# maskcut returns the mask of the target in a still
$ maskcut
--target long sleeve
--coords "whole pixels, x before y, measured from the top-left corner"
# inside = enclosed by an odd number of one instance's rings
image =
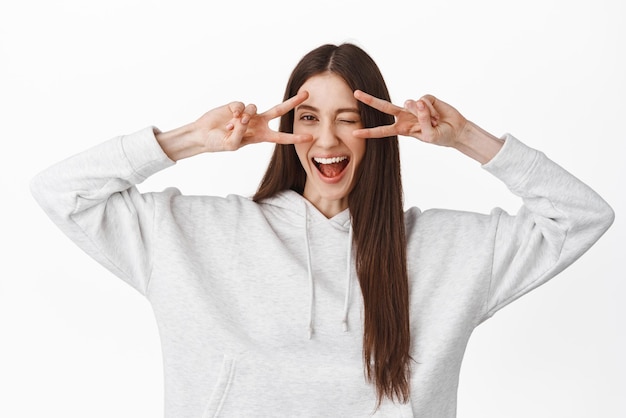
[[[499,309],[522,295],[544,283],[572,263],[591,247],[611,225],[614,219],[614,211],[596,192],[538,151],[524,145],[508,134],[503,148],[498,155],[483,167],[504,182],[511,191],[522,198],[524,205],[514,217],[498,208],[491,214],[497,219],[489,293],[484,320]]]
[[[151,256],[154,239],[153,227],[155,206],[152,194],[140,194],[134,186],[156,172],[174,164],[161,149],[154,137],[154,128],[149,127],[131,135],[117,137],[54,165],[35,176],[31,182],[31,191],[36,200],[55,224],[83,250],[116,275],[144,294],[147,288],[152,264]]]

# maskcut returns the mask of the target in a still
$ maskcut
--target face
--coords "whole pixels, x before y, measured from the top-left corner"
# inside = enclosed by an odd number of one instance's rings
[[[295,109],[293,133],[313,135],[313,141],[294,145],[298,156],[307,176],[303,196],[329,218],[349,207],[347,198],[354,185],[356,170],[364,156],[366,144],[364,139],[354,137],[351,132],[362,127],[359,110],[353,92],[342,78],[335,74],[328,72],[309,78],[299,89],[308,91],[309,98]]]

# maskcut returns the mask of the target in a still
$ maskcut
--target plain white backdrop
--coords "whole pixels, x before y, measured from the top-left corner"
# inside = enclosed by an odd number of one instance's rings
[[[219,2],[110,0],[103,2],[33,0],[0,4],[0,116],[2,135],[0,230],[1,250],[0,295],[0,417],[157,417],[162,415],[162,372],[159,338],[149,304],[143,297],[82,253],[48,220],[28,193],[30,177],[50,164],[111,137],[155,124],[164,131],[191,121],[209,109],[234,100],[256,103],[262,111],[280,101],[289,72],[305,52],[324,43],[356,42],[373,56],[385,76],[395,103],[430,93],[448,102],[485,129],[499,136],[507,131],[544,152],[598,191],[616,209],[617,221],[597,245],[557,278],[504,309],[477,329],[470,341],[460,377],[459,418],[518,417],[617,418],[626,416],[626,276],[624,272],[626,151],[624,135],[626,80],[626,3],[620,0],[434,1],[257,1]],[[402,137],[403,167],[406,206],[441,207],[487,212],[496,205],[515,213],[521,202],[471,160],[450,150]],[[204,155],[184,161],[139,185],[141,190],[158,190],[174,185],[187,194],[252,194],[267,163],[272,146],[259,145],[228,154]]]

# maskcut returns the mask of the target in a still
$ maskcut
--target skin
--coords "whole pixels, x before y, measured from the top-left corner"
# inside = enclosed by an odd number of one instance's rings
[[[251,104],[246,106],[241,102],[235,102],[210,110],[194,122],[167,132],[157,132],[155,136],[161,147],[171,160],[176,161],[206,152],[234,151],[246,145],[263,142],[287,144],[294,144],[313,140],[310,135],[287,134],[272,130],[268,125],[270,121],[283,115],[308,98],[308,92],[302,91],[295,96],[282,103],[275,106],[265,112],[258,114],[255,105]]]
[[[263,142],[294,144],[301,162],[307,174],[304,196],[329,218],[347,208],[347,197],[353,185],[354,174],[363,156],[366,139],[396,135],[413,137],[435,145],[452,147],[483,164],[491,160],[503,145],[502,141],[466,119],[452,106],[430,95],[424,96],[418,100],[408,100],[401,107],[358,90],[352,93],[341,77],[328,73],[309,78],[296,95],[262,113],[258,113],[255,105],[235,102],[210,110],[194,122],[167,132],[155,132],[156,139],[169,158],[175,161],[205,152],[234,151],[246,145]],[[324,181],[310,158],[347,155],[351,159],[340,180],[336,183]],[[356,113],[344,110],[356,108],[356,100],[395,117],[395,124],[364,129]],[[273,130],[268,125],[270,121],[285,114],[295,108],[294,134],[281,133]]]
[[[308,134],[312,136],[312,141],[295,144],[296,152],[307,175],[303,196],[327,217],[331,218],[348,207],[348,195],[354,186],[355,174],[365,152],[365,141],[353,134],[356,129],[362,128],[357,102],[352,91],[342,78],[332,73],[328,72],[310,78],[301,86],[301,91],[308,91],[310,97],[296,108],[293,131],[297,134]],[[314,161],[315,157],[329,158],[334,157],[347,157],[348,163],[339,176],[332,178],[325,177],[318,169]]]
[[[383,112],[395,116],[395,124],[354,131],[354,135],[361,138],[374,138],[395,135],[410,136],[431,144],[450,147],[454,148],[484,165],[495,156],[503,145],[504,142],[463,117],[455,108],[431,95],[426,95],[418,100],[407,100],[402,108],[389,102],[375,97],[356,89],[354,93],[355,98],[368,105]]]

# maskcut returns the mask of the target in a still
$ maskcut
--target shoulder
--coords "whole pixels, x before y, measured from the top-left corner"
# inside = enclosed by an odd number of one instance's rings
[[[467,211],[444,209],[430,209],[423,211],[416,207],[412,207],[405,211],[405,224],[408,241],[419,239],[419,240],[440,241],[444,240],[448,242],[485,237],[492,229],[494,232],[500,214],[502,210],[498,208],[493,209],[490,214],[485,214]]]
[[[225,196],[195,195],[190,195],[182,194],[177,188],[168,188],[161,192],[152,194],[156,204],[157,210],[156,217],[166,217],[171,216],[189,218],[201,218],[219,216],[223,218],[236,216],[240,216],[260,211],[260,205],[255,202],[249,197],[233,194]]]

